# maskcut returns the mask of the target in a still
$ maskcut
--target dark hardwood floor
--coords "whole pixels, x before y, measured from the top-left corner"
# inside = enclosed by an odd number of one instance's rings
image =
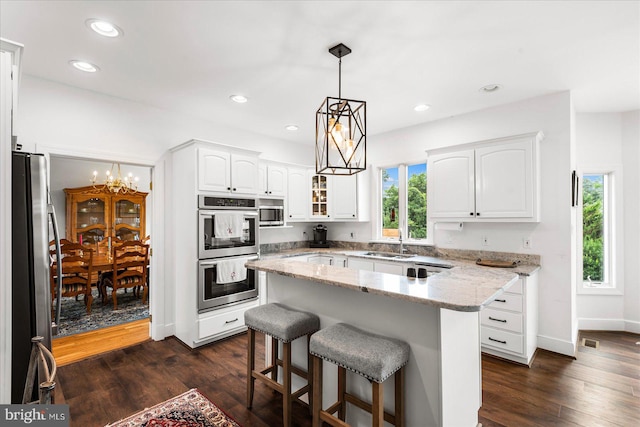
[[[157,343],[151,341],[111,352],[59,368],[56,402],[70,404],[71,426],[102,426],[162,401],[195,387],[245,427],[256,426],[271,427],[281,425],[281,398],[258,381],[252,411],[245,409],[246,334],[242,334],[195,350],[190,350],[173,337]],[[599,340],[599,348],[579,347],[577,360],[540,350],[531,369],[483,355],[483,406],[478,414],[483,427],[518,426],[640,426],[640,344],[640,335],[616,332],[582,332],[580,336]],[[293,421],[295,426],[311,426],[308,410],[300,405],[294,405]],[[264,360],[264,349],[259,343],[256,361]]]

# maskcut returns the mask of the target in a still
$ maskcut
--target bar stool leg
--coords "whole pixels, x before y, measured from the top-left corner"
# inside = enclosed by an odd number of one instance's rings
[[[271,376],[272,380],[277,382],[278,378],[278,366],[277,362],[278,360],[279,346],[279,342],[276,338],[272,337],[272,349],[271,353],[272,357],[272,364],[273,368],[271,372]]]
[[[383,388],[382,384],[374,381],[372,384],[372,414],[373,418],[372,425],[374,427],[382,427],[384,420],[383,393]]]
[[[403,367],[395,373],[395,421],[396,419],[395,427],[404,427],[405,420],[404,419],[404,397],[405,375],[405,368]]]
[[[347,404],[345,395],[346,393],[346,370],[344,367],[338,366],[338,401],[340,405],[338,411],[338,418],[344,422],[346,418],[346,410]]]
[[[307,381],[309,388],[307,393],[308,397],[309,410],[309,414],[313,416],[313,365],[312,356],[309,351],[311,334],[307,334],[307,353],[308,357],[307,366]]]
[[[323,403],[322,394],[323,360],[317,357],[312,356],[313,364],[313,390],[312,427],[321,427],[320,418],[320,412],[322,408]]]
[[[283,343],[283,426],[287,427],[291,426],[291,377],[291,342]]]
[[[247,408],[251,408],[253,399],[254,391],[254,385],[255,379],[253,376],[253,372],[255,368],[255,331],[249,328],[247,334],[248,340],[247,369]]]

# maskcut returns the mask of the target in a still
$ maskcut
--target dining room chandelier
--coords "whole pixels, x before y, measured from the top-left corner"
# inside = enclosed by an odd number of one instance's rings
[[[123,178],[121,174],[121,170],[119,162],[117,165],[117,175],[114,174],[114,170],[116,166],[115,163],[111,165],[111,170],[106,170],[106,177],[103,184],[97,184],[98,178],[98,172],[94,171],[91,180],[94,189],[101,191],[107,191],[118,194],[136,193],[138,185],[139,178],[130,173]]]
[[[366,101],[346,99],[341,96],[341,58],[352,52],[350,48],[341,43],[330,48],[329,52],[339,59],[339,72],[338,97],[326,97],[316,113],[316,142],[315,147],[316,173],[327,175],[351,175],[366,170]]]

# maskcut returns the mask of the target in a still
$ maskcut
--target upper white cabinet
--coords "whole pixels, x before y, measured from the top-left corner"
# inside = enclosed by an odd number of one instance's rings
[[[283,166],[261,162],[259,166],[258,178],[259,180],[259,190],[258,195],[261,197],[286,197],[287,179],[287,169]]]
[[[331,179],[330,192],[332,212],[332,217],[334,220],[343,219],[356,219],[358,216],[358,193],[357,189],[358,179],[357,175],[355,176],[332,176]]]
[[[538,145],[543,136],[540,132],[477,143],[453,150],[439,150],[430,153],[428,157],[428,186],[429,216],[431,220],[488,221],[534,222],[539,221],[539,174]]]
[[[299,168],[288,168],[288,185],[287,208],[286,219],[289,221],[302,221],[307,220],[309,205],[308,199],[309,191],[308,176],[307,169]]]
[[[329,221],[366,221],[370,220],[369,207],[369,187],[368,174],[364,172],[350,176],[316,175],[315,170],[307,169],[304,180],[302,169],[289,168],[288,191],[288,197],[289,211],[287,217],[287,221],[314,221],[318,220]]]
[[[254,195],[258,193],[258,157],[256,156],[211,149],[207,148],[198,148],[198,187],[200,191],[205,191]]]

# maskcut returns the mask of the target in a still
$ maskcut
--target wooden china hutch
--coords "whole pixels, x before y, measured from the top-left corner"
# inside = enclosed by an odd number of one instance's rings
[[[138,192],[124,194],[111,192],[107,189],[97,189],[91,186],[76,188],[68,188],[64,189],[66,196],[66,239],[79,243],[81,235],[83,244],[94,244],[110,237],[115,237],[122,240],[142,240],[145,236],[145,202],[148,193]]]

